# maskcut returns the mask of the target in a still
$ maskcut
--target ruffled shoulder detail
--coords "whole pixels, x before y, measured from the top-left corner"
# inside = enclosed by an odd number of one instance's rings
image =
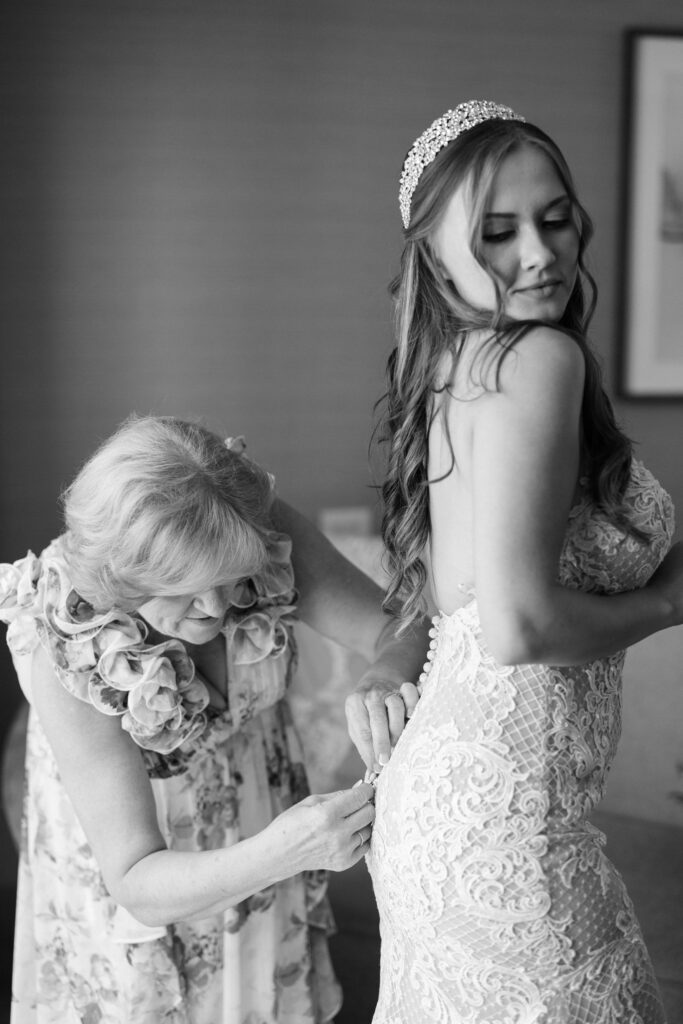
[[[232,602],[239,608],[268,606],[274,604],[287,604],[296,603],[296,593],[293,569],[291,562],[292,542],[288,535],[272,530],[265,535],[268,560],[260,572],[244,582],[240,593]]]
[[[115,610],[99,614],[72,589],[59,538],[46,548],[39,559],[31,552],[13,564],[0,564],[0,620],[8,624],[7,643],[15,656],[30,654],[40,643],[50,654],[57,677],[69,692],[106,714],[120,716],[122,726],[140,747],[166,754],[204,730],[209,699],[205,684],[195,677],[194,666],[180,640],[170,639],[157,644],[147,643],[148,628],[140,617]]]
[[[291,646],[291,627],[296,617],[297,594],[291,560],[292,541],[286,534],[271,530],[266,537],[269,560],[260,573],[244,581],[240,592],[233,599],[233,605],[228,613],[224,630],[231,645],[233,662],[237,665],[252,665],[267,658],[283,656]]]

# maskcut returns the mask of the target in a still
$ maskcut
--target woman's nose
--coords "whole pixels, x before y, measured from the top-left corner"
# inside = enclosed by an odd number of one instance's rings
[[[551,264],[555,258],[555,254],[541,233],[535,228],[529,228],[520,233],[520,261],[524,269],[542,268]]]
[[[216,617],[222,615],[225,610],[225,602],[220,588],[212,588],[195,596],[193,603],[197,611],[207,616]]]

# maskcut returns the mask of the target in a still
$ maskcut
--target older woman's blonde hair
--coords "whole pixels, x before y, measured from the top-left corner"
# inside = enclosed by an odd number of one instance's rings
[[[66,554],[75,590],[99,611],[115,607],[130,611],[154,596],[197,593],[231,579],[247,577],[261,570],[266,560],[265,536],[270,527],[268,514],[272,496],[270,476],[243,455],[229,449],[219,437],[200,425],[171,417],[131,416],[89,459],[62,497],[66,524]]]

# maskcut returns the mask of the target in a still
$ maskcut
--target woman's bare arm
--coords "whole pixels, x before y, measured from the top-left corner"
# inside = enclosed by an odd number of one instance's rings
[[[476,585],[483,628],[494,657],[502,663],[578,664],[614,653],[663,628],[681,622],[682,576],[667,581],[659,577],[642,590],[611,596],[592,595],[566,588],[557,583],[558,563],[579,468],[580,415],[584,378],[583,355],[570,338],[558,331],[539,327],[524,337],[503,364],[500,390],[478,397],[473,434],[474,557]],[[678,608],[671,596],[680,594]]]
[[[145,925],[164,925],[177,921],[203,917],[225,910],[257,891],[301,871],[322,868],[341,870],[357,860],[367,848],[358,849],[358,831],[371,823],[374,817],[369,785],[331,795],[310,797],[278,816],[266,829],[229,847],[210,851],[186,852],[168,850],[158,827],[155,801],[139,749],[121,727],[119,717],[107,716],[69,694],[55,677],[47,654],[40,648],[35,652],[32,675],[34,705],[53,751],[62,780],[112,897]]]
[[[396,638],[396,620],[382,611],[383,592],[373,581],[346,559],[308,519],[286,503],[277,498],[272,511],[275,527],[290,535],[293,545],[292,558],[297,586],[300,595],[299,612],[302,620],[323,635],[363,655],[370,665],[345,704],[351,737],[367,767],[377,769],[388,761],[391,751],[419,697],[415,684],[422,669],[428,644],[428,622],[420,621],[404,637]]]

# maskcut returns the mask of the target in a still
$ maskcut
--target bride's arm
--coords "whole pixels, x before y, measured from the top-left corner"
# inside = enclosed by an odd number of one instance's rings
[[[493,655],[503,664],[534,663],[566,664],[581,663],[617,652],[654,632],[683,621],[683,572],[671,564],[644,589],[612,596],[593,595],[563,587],[557,581],[558,564],[579,467],[580,416],[584,379],[584,363],[581,351],[565,334],[541,327],[524,336],[503,363],[500,390],[478,397],[473,429],[472,476],[475,580],[483,629]]]

